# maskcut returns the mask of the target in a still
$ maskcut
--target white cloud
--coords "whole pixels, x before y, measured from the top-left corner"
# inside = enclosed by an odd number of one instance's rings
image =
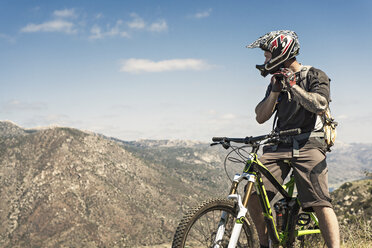
[[[209,17],[212,11],[211,7],[210,9],[209,9],[205,11],[199,12],[193,15],[192,17],[197,19],[201,19],[204,18]]]
[[[53,13],[53,14],[55,17],[64,18],[73,18],[77,16],[74,9],[64,9],[62,10],[55,10]]]
[[[44,22],[39,24],[31,23],[28,24],[20,30],[23,33],[46,32],[60,32],[68,34],[73,34],[77,33],[77,30],[75,25],[73,22],[65,20],[64,18],[75,18],[79,15],[76,14],[74,9],[64,9],[60,10],[55,10],[52,15],[53,15],[53,20],[47,21]]]
[[[146,24],[143,19],[136,14],[137,13],[132,13],[131,16],[133,19],[133,20],[127,23],[129,27],[129,28],[134,29],[144,29],[146,26]]]
[[[122,27],[121,27],[123,23],[122,20],[118,20],[115,26],[113,27],[107,27],[109,28],[105,31],[102,31],[101,27],[97,25],[95,25],[90,29],[91,34],[89,38],[92,39],[101,39],[106,37],[110,37],[119,36],[129,38],[130,36],[127,32],[122,30]]]
[[[40,23],[30,23],[20,29],[20,33],[52,32],[59,32],[69,34],[77,34],[80,30],[82,35],[88,33],[91,40],[107,38],[108,37],[123,37],[127,38],[131,37],[130,32],[134,30],[142,30],[150,32],[163,32],[168,30],[168,25],[166,21],[162,19],[154,22],[145,22],[138,14],[134,13],[130,14],[132,20],[125,23],[121,20],[118,20],[115,24],[109,23],[105,25],[97,21],[103,17],[102,13],[95,14],[94,17],[95,23],[90,24],[90,30],[84,30],[87,28],[84,20],[75,19],[79,17],[75,9],[67,9],[55,10],[52,14],[53,19]],[[0,35],[0,39],[8,39],[5,35]],[[71,20],[72,17],[75,20]]]
[[[209,69],[211,66],[204,61],[199,59],[177,59],[158,61],[153,61],[145,59],[139,59],[131,58],[133,59],[124,60],[121,67],[120,71],[133,73],[150,72],[162,72],[166,71],[185,70],[200,70]]]
[[[168,27],[168,26],[165,20],[160,20],[160,21],[152,23],[149,27],[149,30],[153,32],[158,32],[167,31]]]
[[[104,34],[103,36],[101,29],[98,25],[95,25],[91,28],[90,33],[91,31],[91,36],[88,38],[93,39],[99,39],[103,38]]]
[[[130,29],[142,30],[146,30],[145,29],[152,32],[160,32],[168,30],[168,26],[166,21],[165,20],[161,20],[148,24],[137,14],[136,13],[132,13],[131,16],[133,18],[132,21],[126,23]]]
[[[34,23],[29,24],[21,29],[21,32],[29,33],[36,32],[61,32],[69,34],[77,33],[77,30],[73,28],[76,26],[71,22],[66,21],[62,20],[52,20],[54,21],[50,21],[39,24],[32,24]]]

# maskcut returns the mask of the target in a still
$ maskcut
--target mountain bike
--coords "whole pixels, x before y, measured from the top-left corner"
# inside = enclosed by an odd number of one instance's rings
[[[273,132],[267,135],[241,138],[214,137],[212,145],[220,144],[226,149],[232,148],[224,160],[225,170],[227,161],[244,164],[243,172],[234,175],[227,199],[213,199],[206,201],[196,208],[189,210],[180,222],[175,233],[172,244],[172,248],[197,247],[221,248],[250,247],[259,247],[259,242],[256,230],[247,208],[250,195],[255,186],[263,213],[268,232],[270,247],[294,247],[297,242],[301,248],[312,244],[304,238],[312,234],[320,234],[317,217],[313,213],[302,211],[298,198],[294,196],[295,190],[295,179],[292,171],[289,181],[282,185],[277,180],[259,160],[257,154],[261,145],[274,145],[300,133],[301,129],[294,129],[280,132]],[[268,178],[278,191],[282,198],[273,204],[274,212],[271,207],[262,179],[262,175]],[[238,186],[242,181],[246,182],[243,195],[238,192]],[[244,144],[239,146],[231,145],[231,143]],[[251,153],[245,149],[251,149]]]

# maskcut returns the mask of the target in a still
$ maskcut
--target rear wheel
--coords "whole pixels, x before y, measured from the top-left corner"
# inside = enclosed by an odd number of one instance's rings
[[[237,209],[234,201],[222,199],[215,199],[206,202],[188,212],[181,221],[177,229],[173,239],[172,248],[197,247],[206,247],[211,248],[218,244],[221,247],[227,247],[232,230],[234,226],[237,214]],[[259,243],[256,231],[252,221],[249,215],[247,215],[243,223],[243,227],[236,247],[257,247]],[[223,236],[216,244],[216,235],[218,230],[222,215],[226,216],[225,231]]]

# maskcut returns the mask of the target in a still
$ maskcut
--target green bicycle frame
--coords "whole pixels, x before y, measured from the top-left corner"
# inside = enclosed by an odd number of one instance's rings
[[[297,197],[293,197],[295,185],[295,181],[293,173],[292,173],[288,182],[283,185],[279,183],[275,177],[270,172],[258,159],[256,153],[251,153],[244,169],[244,173],[248,173],[254,175],[256,178],[255,186],[263,212],[264,217],[270,239],[276,245],[285,245],[293,243],[296,237],[312,234],[317,234],[321,233],[319,228],[309,230],[302,226],[297,230],[295,230],[297,223],[305,224],[304,220],[296,220],[300,210],[300,203]],[[277,229],[270,203],[265,187],[262,180],[261,174],[263,174],[274,186],[278,191],[290,204],[290,210],[285,221],[285,227],[282,232]],[[252,189],[253,183],[248,182],[246,191],[243,202],[246,207]],[[315,213],[304,213],[313,220],[316,226],[318,226],[318,220],[314,214]],[[238,183],[234,182],[230,191],[230,193],[235,193]]]

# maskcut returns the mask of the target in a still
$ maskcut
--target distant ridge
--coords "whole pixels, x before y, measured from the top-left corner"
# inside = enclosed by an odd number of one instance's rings
[[[186,210],[204,199],[218,197],[225,197],[230,186],[223,167],[223,161],[228,151],[218,146],[210,147],[208,143],[178,140],[148,140],[126,141],[68,127],[52,127],[33,129],[24,129],[9,121],[0,121],[0,209],[0,247],[136,247],[170,243],[179,220]],[[365,177],[364,171],[372,171],[372,144],[339,144],[328,155],[330,186],[336,189],[341,183]],[[228,171],[239,172],[241,165],[237,164],[229,166]]]
[[[27,134],[25,130],[21,128],[13,122],[11,121],[0,121],[0,136],[5,137],[15,136]]]

